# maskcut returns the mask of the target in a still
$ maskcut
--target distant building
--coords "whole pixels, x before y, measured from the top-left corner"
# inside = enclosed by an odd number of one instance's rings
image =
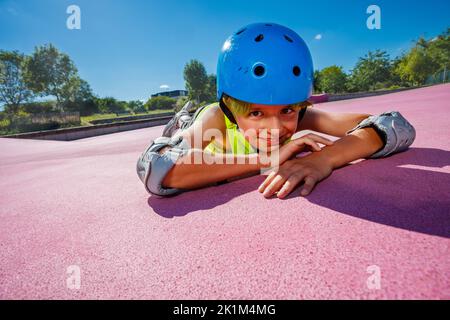
[[[186,90],[174,90],[170,91],[165,91],[156,93],[151,95],[151,99],[152,98],[159,96],[164,96],[176,99],[188,96],[188,91]]]

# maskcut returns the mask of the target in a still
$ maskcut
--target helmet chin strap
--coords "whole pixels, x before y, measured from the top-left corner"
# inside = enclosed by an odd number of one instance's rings
[[[221,109],[227,118],[233,123],[237,125],[237,123],[232,113],[228,107],[227,107],[223,101],[222,96],[219,101],[219,105]]]

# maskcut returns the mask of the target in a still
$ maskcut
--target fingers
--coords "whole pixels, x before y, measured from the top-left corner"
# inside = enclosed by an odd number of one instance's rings
[[[278,191],[285,181],[287,179],[280,175],[277,175],[271,182],[265,190],[264,189],[263,196],[267,198],[272,196],[272,195]]]
[[[286,179],[276,171],[272,171],[263,183],[259,186],[258,191],[263,194],[265,198],[271,197],[283,184]]]
[[[305,175],[293,174],[295,175],[290,176],[286,182],[285,182],[280,190],[277,194],[278,199],[279,198],[283,198],[292,192],[295,187],[303,180],[304,176]]]
[[[334,141],[331,140],[312,133],[310,133],[306,135],[296,139],[291,140],[297,147],[302,148],[306,145],[310,146],[313,151],[318,151],[322,150],[318,143],[320,143],[326,145],[333,145]]]
[[[334,141],[318,135],[312,133],[307,135],[309,137],[315,141],[321,143],[325,145],[331,145],[335,142]]]
[[[311,146],[314,150],[319,151],[321,150],[320,146],[312,139],[307,136],[292,140],[290,146],[293,146],[290,148],[291,152],[297,152],[301,151],[305,149],[305,146]]]
[[[321,149],[319,145],[313,140],[310,138],[306,137],[305,139],[304,137],[304,144],[308,145],[315,151],[320,151]]]
[[[304,196],[308,195],[312,190],[317,182],[318,181],[314,178],[310,176],[308,176],[305,178],[305,182],[303,188],[301,192],[301,195]]]
[[[300,193],[302,197],[311,193],[316,184],[321,180],[320,175],[316,174],[318,169],[314,167],[310,167],[303,165],[299,162],[287,161],[279,168],[271,172],[261,185],[259,186],[258,191],[263,194],[266,199],[276,193],[278,198],[283,198],[292,192],[298,184],[304,181],[303,187]]]
[[[298,140],[307,139],[310,141],[312,141],[324,144],[325,145],[331,145],[335,142],[334,141],[324,137],[318,135],[313,133],[309,133],[297,139],[295,139],[292,141]]]
[[[275,176],[276,175],[276,171],[272,171],[267,177],[262,184],[258,187],[258,191],[262,193],[265,189],[270,183]]]
[[[303,187],[300,193],[303,196],[310,194],[317,182],[317,179],[311,176],[308,176],[304,174],[293,174],[287,179],[279,175],[277,175],[271,179],[266,188],[264,189],[259,188],[258,190],[263,193],[266,198],[271,196],[276,192],[279,199],[283,198],[290,194],[296,187],[300,182],[304,181]]]

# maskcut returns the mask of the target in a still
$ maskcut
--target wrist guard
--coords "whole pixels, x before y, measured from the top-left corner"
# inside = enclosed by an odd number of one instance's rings
[[[415,139],[416,133],[414,128],[398,111],[388,111],[390,112],[385,112],[379,115],[373,115],[363,120],[355,127],[347,132],[347,135],[358,129],[368,127],[373,127],[384,141],[384,147],[370,156],[369,158],[375,158],[384,157],[394,153],[404,151],[412,144]]]

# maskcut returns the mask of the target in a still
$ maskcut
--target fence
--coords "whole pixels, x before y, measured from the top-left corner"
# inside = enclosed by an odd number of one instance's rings
[[[328,97],[328,101],[334,101],[351,99],[358,98],[387,94],[392,93],[419,88],[420,87],[405,87],[407,88],[390,89],[386,90],[382,90],[363,92],[350,93],[334,94],[330,94]]]
[[[445,69],[444,70],[428,77],[426,81],[426,84],[433,84],[446,83],[450,81],[450,74],[449,70]]]
[[[102,124],[118,122],[128,121],[145,119],[158,118],[158,117],[173,116],[175,112],[169,112],[165,113],[162,113],[146,115],[134,116],[125,117],[121,117],[109,119],[101,119],[89,121],[90,123],[95,125],[98,124]]]
[[[143,119],[117,123],[101,124],[85,127],[74,127],[40,131],[15,134],[8,135],[3,137],[12,138],[39,139],[44,140],[51,140],[68,141],[107,134],[155,126],[164,125],[168,123],[172,116],[164,116],[162,117],[147,119]]]
[[[80,113],[78,112],[64,112],[60,113],[49,113],[35,114],[28,116],[30,118],[29,121],[34,124],[42,124],[49,123],[54,122],[52,123],[67,124],[75,124],[80,123]]]
[[[16,133],[33,131],[48,130],[56,129],[65,126],[80,125],[80,112],[63,112],[61,113],[47,113],[27,115],[14,115],[8,118],[9,123],[6,128],[2,129],[12,133]]]

